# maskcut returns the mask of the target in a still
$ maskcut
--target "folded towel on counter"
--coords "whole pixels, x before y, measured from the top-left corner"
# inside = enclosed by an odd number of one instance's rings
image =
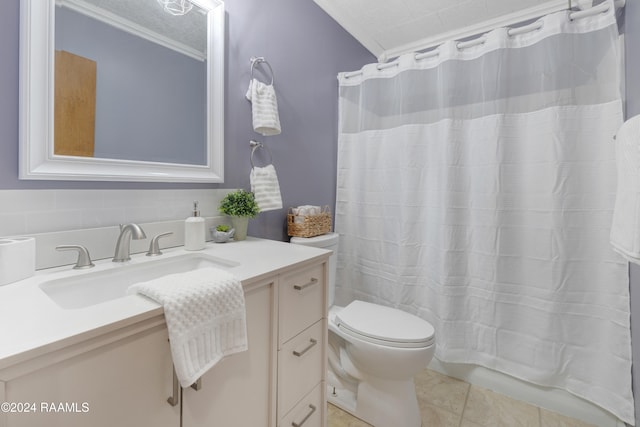
[[[273,85],[268,85],[255,79],[251,79],[248,90],[245,97],[252,103],[252,113],[253,127],[256,132],[266,136],[281,134],[281,129],[276,94]]]
[[[168,275],[151,281],[134,284],[127,289],[129,294],[138,293],[153,299],[163,305],[169,336],[171,351],[176,374],[182,387],[188,387],[225,356],[247,350],[248,346],[244,292],[241,283],[234,275],[216,268],[201,268],[184,273]]]
[[[251,191],[254,193],[255,199],[259,207],[261,212],[266,211],[280,209],[283,207],[279,184],[275,168],[271,164],[264,167],[253,167],[250,174]]]
[[[614,249],[622,255],[629,261],[640,264],[640,128],[640,114],[626,121],[618,131],[615,141],[616,150],[617,178],[617,190],[610,236],[610,242]]]

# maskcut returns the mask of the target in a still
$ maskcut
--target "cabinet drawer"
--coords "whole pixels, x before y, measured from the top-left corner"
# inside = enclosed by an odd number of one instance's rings
[[[324,387],[324,383],[320,383],[307,395],[283,418],[279,424],[279,427],[289,427],[293,426],[302,427],[323,427],[323,414],[325,413],[324,406],[325,404],[322,399],[322,388]]]
[[[278,414],[283,414],[289,411],[301,397],[307,393],[322,380],[322,374],[324,350],[325,322],[321,320],[288,342],[278,353]]]
[[[287,341],[301,331],[310,326],[325,316],[324,310],[325,306],[325,288],[324,265],[322,264],[284,276],[281,280],[279,294],[279,348]]]

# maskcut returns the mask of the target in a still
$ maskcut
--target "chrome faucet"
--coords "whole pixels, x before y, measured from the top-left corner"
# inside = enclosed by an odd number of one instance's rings
[[[64,251],[73,250],[78,252],[78,257],[75,265],[72,269],[84,269],[91,268],[95,266],[92,261],[89,253],[86,247],[81,245],[58,245],[55,249],[59,251]]]
[[[131,239],[139,240],[142,239],[146,239],[146,235],[140,226],[133,223],[125,225],[120,224],[120,234],[117,241],[113,262],[124,262],[130,260],[130,245]]]

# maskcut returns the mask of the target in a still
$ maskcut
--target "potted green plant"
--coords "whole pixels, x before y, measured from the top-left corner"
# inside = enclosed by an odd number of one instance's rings
[[[260,211],[259,207],[256,201],[253,193],[241,189],[229,193],[220,201],[219,212],[231,216],[231,221],[235,230],[234,240],[244,240],[246,237],[248,224],[248,220],[255,217]]]
[[[235,229],[230,227],[225,224],[218,224],[215,228],[213,226],[210,230],[214,242],[219,243],[224,243],[232,239],[235,233]]]

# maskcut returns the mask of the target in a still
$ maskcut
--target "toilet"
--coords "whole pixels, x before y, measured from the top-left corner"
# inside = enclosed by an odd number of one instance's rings
[[[336,266],[336,261],[339,238],[337,232],[309,238],[291,237],[291,243],[328,249],[334,251],[329,260],[329,302],[328,325],[329,331],[327,391],[329,402],[376,427],[421,427],[421,417],[414,386],[413,377],[428,366],[435,352],[435,331],[430,323],[411,314],[392,308],[357,300],[344,307],[334,306]]]

